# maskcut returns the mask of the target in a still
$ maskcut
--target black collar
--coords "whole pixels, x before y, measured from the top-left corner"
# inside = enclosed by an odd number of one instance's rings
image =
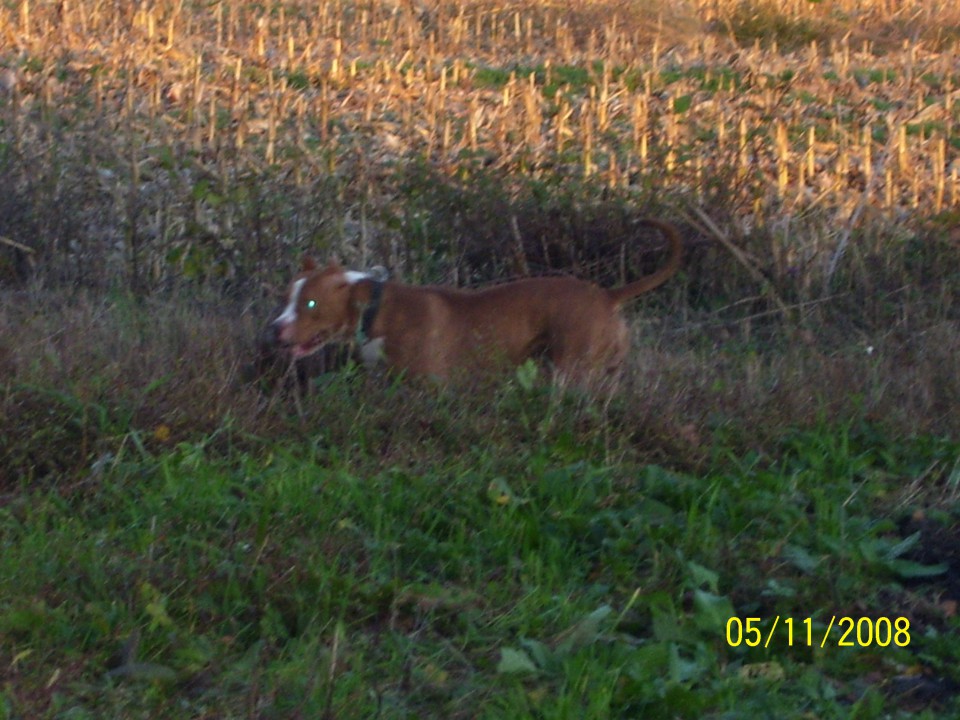
[[[380,280],[371,279],[371,290],[370,299],[365,307],[361,317],[361,321],[357,329],[357,338],[358,344],[363,345],[370,339],[370,333],[378,312],[380,308],[384,286],[384,282]]]

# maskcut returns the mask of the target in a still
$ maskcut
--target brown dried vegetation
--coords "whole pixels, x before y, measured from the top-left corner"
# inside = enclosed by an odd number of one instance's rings
[[[399,204],[398,168],[420,159],[442,177],[470,183],[481,166],[514,190],[526,183],[587,184],[618,194],[642,192],[702,205],[738,240],[767,228],[769,235],[752,251],[773,282],[821,285],[831,280],[846,252],[887,251],[881,236],[850,248],[852,233],[881,223],[950,213],[960,201],[955,53],[960,14],[951,4],[910,1],[776,4],[747,2],[512,4],[446,1],[398,3],[286,2],[269,9],[236,0],[185,8],[182,3],[158,2],[111,7],[99,2],[37,4],[24,0],[0,11],[4,73],[3,125],[4,237],[35,250],[28,263],[55,275],[104,285],[122,273],[135,288],[146,289],[172,277],[263,275],[308,244],[333,249],[362,262],[374,256],[403,266],[412,220]],[[778,24],[808,28],[802,44],[783,51]],[[814,216],[820,233],[796,223]],[[19,262],[6,273],[26,273],[26,260]],[[505,238],[510,228],[488,221]]]
[[[718,412],[759,423],[767,411],[799,423],[823,404],[858,394],[867,408],[907,427],[953,428],[946,406],[956,398],[956,347],[957,219],[960,215],[960,100],[956,62],[960,16],[953,3],[892,0],[769,3],[722,0],[546,3],[312,1],[112,4],[94,0],[52,4],[19,0],[0,9],[0,284],[19,287],[30,278],[43,289],[5,293],[4,335],[0,369],[22,383],[58,379],[78,398],[100,405],[127,391],[138,426],[208,431],[239,402],[231,392],[242,354],[274,299],[264,286],[278,287],[301,251],[334,254],[355,265],[386,263],[405,279],[471,284],[528,272],[571,271],[612,285],[655,265],[658,250],[633,232],[633,220],[649,212],[680,222],[690,250],[684,278],[660,295],[678,311],[649,372],[637,361],[645,400],[671,432]],[[132,290],[135,296],[206,288],[204,310],[143,302],[134,308],[79,298],[63,287]],[[36,404],[22,388],[6,398],[26,429]],[[796,349],[786,356],[754,357],[786,337]],[[80,375],[91,366],[104,384],[88,397]],[[716,360],[718,348],[730,354],[733,380]],[[166,379],[146,393],[144,377]],[[809,392],[826,384],[850,392]]]

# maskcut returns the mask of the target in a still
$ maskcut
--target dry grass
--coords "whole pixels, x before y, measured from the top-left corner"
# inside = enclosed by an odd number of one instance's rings
[[[159,450],[181,441],[260,447],[263,441],[301,435],[322,437],[326,446],[351,448],[360,436],[381,467],[423,465],[441,453],[485,443],[517,442],[517,415],[532,412],[540,432],[550,432],[554,406],[522,405],[504,385],[470,393],[392,387],[385,379],[362,375],[351,379],[322,378],[310,403],[297,404],[295,392],[259,394],[242,382],[241,367],[252,358],[249,343],[261,314],[232,305],[92,299],[79,295],[55,302],[48,293],[4,295],[0,325],[3,331],[4,391],[0,406],[4,426],[0,472],[4,486],[24,478],[87,477],[89,468],[125,446]],[[621,393],[599,417],[593,404],[573,403],[573,426],[582,438],[602,433],[614,444],[605,450],[613,457],[640,457],[682,467],[697,468],[716,439],[739,450],[771,451],[790,428],[810,426],[825,418],[844,423],[866,418],[895,435],[960,432],[954,409],[960,401],[960,335],[956,323],[942,322],[919,332],[892,331],[833,341],[808,334],[791,343],[775,326],[758,324],[750,333],[711,317],[669,316],[640,324]],[[562,422],[552,431],[570,430]]]
[[[116,301],[76,293],[55,295],[45,290],[5,294],[1,322],[6,359],[3,377],[5,392],[2,402],[4,462],[0,474],[4,484],[35,476],[84,474],[94,460],[116,452],[119,445],[129,441],[131,427],[143,430],[140,440],[147,445],[212,434],[230,416],[254,417],[258,398],[241,386],[237,377],[242,347],[247,350],[253,329],[251,324],[199,304]]]
[[[905,222],[916,233],[919,217],[940,216],[950,228],[960,201],[955,54],[960,14],[951,4],[883,1],[772,4],[761,2],[504,4],[438,1],[405,3],[284,2],[270,11],[236,0],[189,8],[160,1],[118,10],[92,0],[59,6],[24,1],[0,10],[5,74],[0,167],[11,208],[0,234],[35,251],[26,259],[6,245],[7,275],[34,271],[103,285],[120,276],[140,290],[186,278],[264,278],[294,252],[310,245],[365,264],[370,258],[416,273],[408,246],[412,224],[396,169],[418,158],[447,178],[470,181],[482,165],[510,190],[531,181],[550,188],[580,183],[630,197],[652,191],[681,205],[702,206],[774,284],[824,287],[849,265],[850,254],[875,251],[863,234],[873,235],[885,252],[884,229]],[[794,235],[789,224],[813,219],[819,231]],[[494,233],[509,234],[506,218],[488,223]]]

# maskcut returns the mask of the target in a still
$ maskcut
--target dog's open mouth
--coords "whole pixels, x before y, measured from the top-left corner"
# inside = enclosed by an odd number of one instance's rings
[[[290,351],[293,359],[297,360],[310,355],[321,349],[326,343],[326,339],[319,334],[306,342],[293,345],[290,346]]]
[[[270,339],[283,354],[287,354],[292,360],[298,360],[313,354],[317,352],[332,339],[330,331],[322,330],[303,342],[296,342],[294,338],[291,325],[282,325],[276,320],[270,327]]]

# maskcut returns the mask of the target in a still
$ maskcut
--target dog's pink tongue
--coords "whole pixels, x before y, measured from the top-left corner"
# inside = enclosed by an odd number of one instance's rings
[[[310,346],[300,344],[302,345],[294,345],[292,353],[294,359],[298,359],[310,354]]]

